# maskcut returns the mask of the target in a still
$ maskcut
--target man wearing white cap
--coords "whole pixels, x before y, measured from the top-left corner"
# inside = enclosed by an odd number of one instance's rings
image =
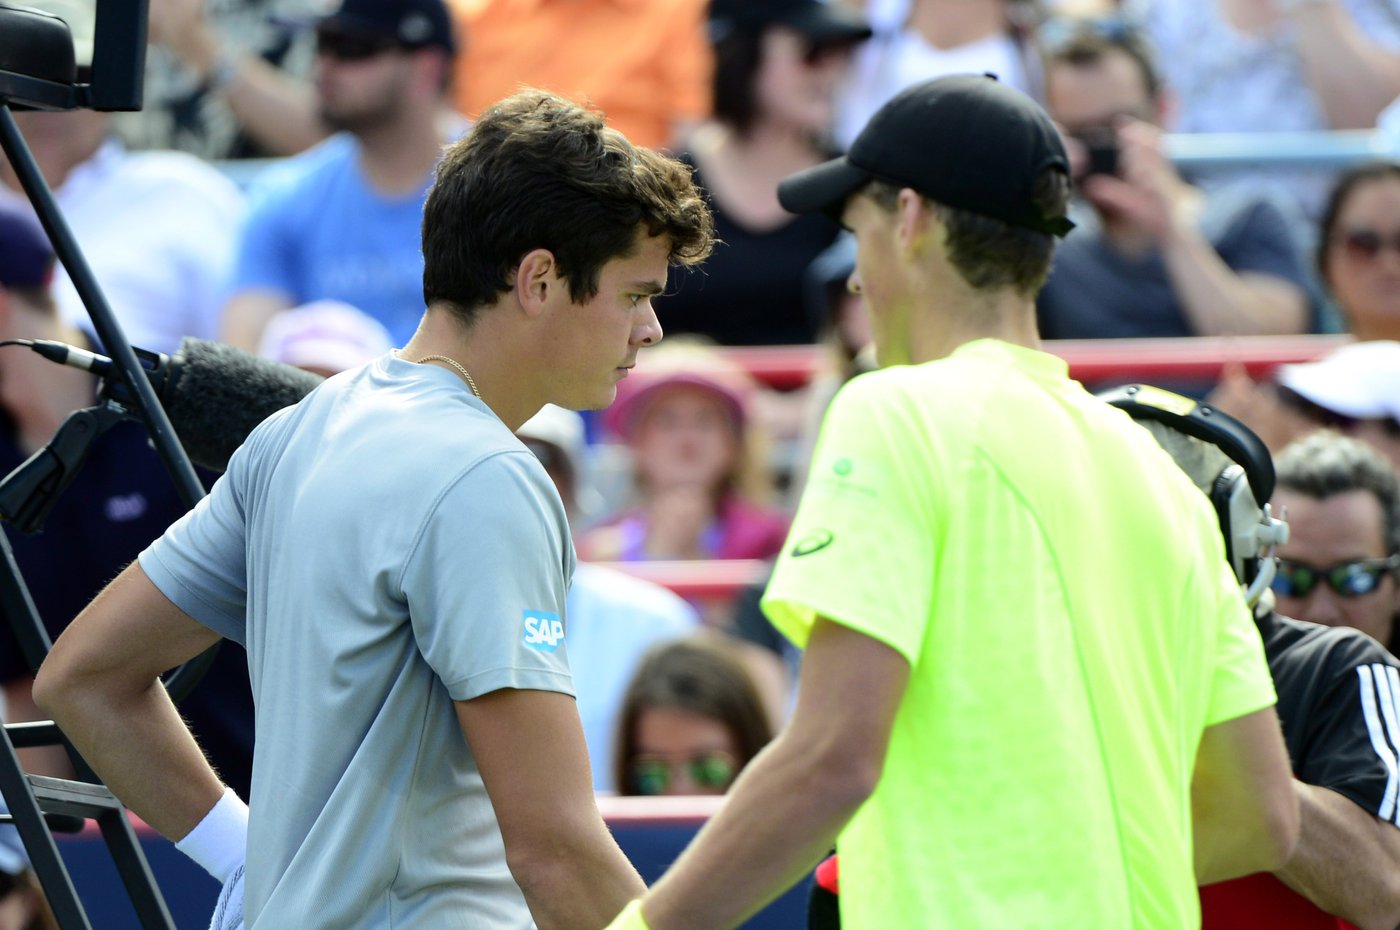
[[[1400,469],[1400,342],[1379,340],[1346,345],[1315,362],[1280,366],[1277,375],[1278,384],[1287,391],[1281,395],[1284,402],[1299,399],[1316,409],[1306,410],[1315,420],[1334,427],[1374,447]]]

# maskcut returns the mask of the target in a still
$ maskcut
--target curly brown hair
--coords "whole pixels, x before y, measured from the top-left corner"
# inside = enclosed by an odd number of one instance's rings
[[[685,164],[630,142],[619,132],[606,126],[601,116],[547,92],[528,89],[485,109],[469,134],[446,149],[425,204],[422,228],[425,303],[447,302],[468,323],[478,307],[490,305],[511,288],[511,277],[523,256],[536,248],[551,251],[576,303],[586,301],[597,293],[601,269],[607,262],[633,254],[640,234],[668,237],[671,263],[691,266],[707,257],[714,245],[713,219]]]

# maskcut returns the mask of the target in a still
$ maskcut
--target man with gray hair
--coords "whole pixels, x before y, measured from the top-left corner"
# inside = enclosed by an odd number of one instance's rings
[[[1400,547],[1400,479],[1385,457],[1366,443],[1325,430],[1308,436],[1287,447],[1278,459],[1278,486],[1273,499],[1275,506],[1286,513],[1293,531],[1290,540],[1279,549],[1279,569],[1273,587],[1281,610],[1299,618],[1331,626],[1345,625],[1362,630],[1395,653],[1400,649]]]

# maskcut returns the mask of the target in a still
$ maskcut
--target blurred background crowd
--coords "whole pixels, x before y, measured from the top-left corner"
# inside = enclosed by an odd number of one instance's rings
[[[1261,372],[1227,364],[1220,379],[1172,385],[1236,413],[1264,438],[1280,464],[1277,501],[1293,525],[1274,585],[1281,606],[1294,617],[1358,627],[1394,649],[1400,598],[1400,22],[1397,0],[697,0],[236,0],[152,0],[145,109],[137,113],[19,112],[15,117],[130,342],[169,353],[187,336],[219,340],[325,376],[404,345],[422,312],[418,219],[439,150],[485,106],[527,84],[588,101],[636,142],[669,150],[693,168],[716,213],[721,245],[702,269],[675,272],[656,308],[668,339],[645,354],[608,412],[582,415],[549,407],[519,431],[555,480],[570,513],[582,562],[569,597],[567,639],[598,791],[628,794],[721,793],[784,719],[798,661],[756,609],[766,561],[781,549],[821,412],[838,386],[870,366],[868,320],[845,284],[855,253],[834,221],[784,213],[775,197],[778,179],[837,154],[876,108],[909,83],[954,72],[989,72],[1041,102],[1064,132],[1075,173],[1077,229],[1064,241],[1038,308],[1047,340],[1323,337],[1315,356]],[[37,537],[5,528],[42,620],[54,632],[183,508],[142,435],[115,430],[104,441]],[[96,344],[84,306],[50,253],[8,166],[0,164],[0,336]],[[12,350],[0,351],[0,472],[43,447],[68,412],[93,402],[92,376]],[[231,645],[185,709],[226,780],[246,795],[252,739],[246,672]],[[28,670],[9,631],[0,629],[5,719],[33,718]],[[1182,156],[1192,136],[1229,139],[1257,157],[1192,161]],[[1270,157],[1283,138],[1313,140],[1315,157]],[[65,759],[26,751],[32,770],[62,772]],[[81,21],[84,5],[29,1]],[[1362,139],[1342,158],[1326,143]],[[773,377],[773,358],[800,375]]]

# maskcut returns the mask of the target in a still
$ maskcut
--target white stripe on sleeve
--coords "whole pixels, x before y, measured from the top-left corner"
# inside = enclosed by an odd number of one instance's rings
[[[1397,759],[1388,736],[1395,734],[1400,727],[1390,681],[1383,665],[1357,667],[1361,704],[1371,744],[1387,770],[1387,780],[1378,816],[1381,820],[1394,821],[1397,815]]]

